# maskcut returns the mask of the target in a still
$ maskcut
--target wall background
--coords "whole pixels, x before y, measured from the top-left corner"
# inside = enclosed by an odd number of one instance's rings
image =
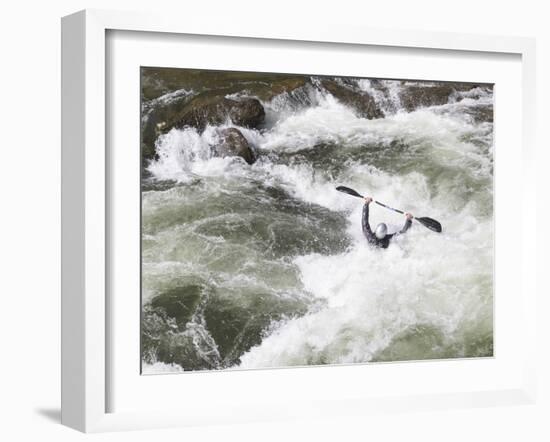
[[[181,15],[182,24],[199,14],[223,16],[228,20],[242,15],[251,20],[277,22],[282,26],[313,20],[324,23],[345,23],[376,27],[533,36],[537,38],[538,66],[539,220],[549,219],[550,213],[541,203],[547,199],[549,181],[542,167],[549,159],[545,130],[550,116],[545,100],[550,97],[547,79],[550,75],[550,35],[547,12],[542,1],[509,2],[466,0],[445,3],[429,0],[380,2],[343,0],[328,3],[284,0],[267,3],[242,0],[200,2],[125,0],[60,0],[48,2],[22,0],[3,5],[0,21],[0,86],[0,168],[0,294],[3,308],[0,313],[0,436],[7,441],[44,439],[62,441],[78,441],[88,437],[103,441],[143,441],[163,437],[207,440],[246,441],[363,439],[436,441],[483,440],[548,440],[550,433],[546,418],[550,414],[549,347],[544,338],[550,335],[544,312],[549,312],[548,299],[541,299],[539,328],[540,368],[542,372],[540,406],[516,407],[371,416],[359,421],[344,419],[321,422],[307,422],[139,432],[86,436],[59,426],[60,292],[60,17],[84,8],[104,8],[128,10],[159,10]],[[549,234],[539,225],[532,238],[538,242],[540,276],[548,259]],[[547,281],[540,278],[540,293],[550,293]]]

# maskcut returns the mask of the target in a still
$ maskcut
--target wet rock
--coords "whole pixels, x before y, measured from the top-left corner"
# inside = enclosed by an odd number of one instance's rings
[[[344,82],[330,79],[323,79],[321,83],[323,87],[342,103],[353,108],[359,117],[370,119],[383,118],[384,114],[380,109],[373,98],[367,92],[359,90],[350,86],[346,86]]]
[[[448,103],[451,96],[457,92],[468,91],[477,87],[478,85],[462,83],[445,83],[443,84],[435,84],[431,86],[423,85],[413,85],[405,86],[399,95],[400,101],[404,109],[410,112],[423,107],[442,105]]]
[[[182,94],[165,99],[161,98],[146,103],[142,109],[141,132],[142,160],[143,166],[146,166],[150,160],[157,160],[158,158],[155,147],[155,143],[158,136],[164,132],[168,121],[173,121],[193,96],[189,94]]]
[[[184,97],[168,104],[158,105],[143,119],[141,127],[141,149],[142,167],[146,167],[150,161],[158,159],[155,147],[155,142],[159,135],[166,133],[174,127],[179,128],[189,126],[201,131],[208,125],[215,125],[222,124],[229,120],[238,126],[251,127],[255,128],[263,122],[265,117],[265,111],[260,101],[254,98],[247,98],[231,99],[206,93],[193,98]],[[245,148],[248,144],[239,131],[240,138],[235,134],[227,134],[227,141],[221,150],[225,152],[236,151],[235,155],[242,156],[250,165],[254,160],[250,147]]]
[[[213,96],[209,93],[205,93],[193,98],[178,114],[173,121],[165,121],[161,131],[166,132],[173,127],[180,128],[187,126],[193,127],[201,131],[208,125],[218,125],[224,123],[229,119],[233,124],[246,127],[255,128],[259,126],[264,120],[265,116],[265,111],[259,100],[254,98],[244,98],[234,99],[223,96]]]
[[[221,143],[214,148],[214,153],[216,156],[225,157],[238,156],[244,159],[249,164],[253,164],[255,160],[255,156],[253,151],[247,140],[239,130],[235,128],[228,128],[220,131],[220,135]]]
[[[493,123],[494,118],[494,114],[493,105],[488,105],[490,106],[485,106],[473,107],[466,112],[470,114],[476,123],[484,122],[489,123]]]
[[[251,89],[259,98],[265,101],[268,101],[281,94],[286,93],[290,94],[298,89],[310,84],[309,78],[304,76],[293,76],[283,79],[278,79],[266,84],[261,84]]]
[[[155,148],[154,141],[148,143],[142,142],[141,145],[141,152],[142,166],[144,169],[148,165],[149,161],[158,159],[158,155]]]
[[[193,90],[197,95],[206,91],[216,91],[221,95],[231,94],[245,90],[252,96],[256,96],[262,101],[272,96],[274,90],[276,94],[296,88],[308,81],[308,78],[301,75],[270,73],[219,71],[197,70],[193,69],[155,68],[141,67],[142,81],[141,85],[142,97],[146,100],[151,100],[180,89]]]

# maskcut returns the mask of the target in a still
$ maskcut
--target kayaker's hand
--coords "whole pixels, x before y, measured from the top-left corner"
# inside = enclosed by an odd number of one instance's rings
[[[407,219],[407,220],[411,220],[413,219],[413,215],[411,213],[407,212],[406,214],[405,212],[405,215]]]
[[[365,204],[369,204],[374,200],[370,197],[365,197],[364,200],[365,200]]]

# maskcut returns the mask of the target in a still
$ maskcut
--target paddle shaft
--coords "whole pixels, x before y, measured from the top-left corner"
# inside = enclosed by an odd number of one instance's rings
[[[356,190],[349,188],[345,186],[337,186],[336,190],[349,194],[349,195],[365,199],[365,196],[360,194]],[[374,202],[379,205],[388,209],[396,212],[401,214],[405,214],[405,212],[398,209],[393,208],[383,203],[373,199]]]
[[[401,214],[405,214],[405,212],[401,210],[393,208],[382,203],[376,200],[373,200],[375,203],[390,210],[394,211]]]
[[[437,221],[431,218],[427,217],[422,217],[418,218],[413,216],[411,217],[427,228],[431,230],[436,232],[441,233],[442,229],[441,224]],[[358,197],[364,199],[365,197],[353,189],[345,186],[339,186],[335,189],[341,192],[346,193],[352,196]],[[377,204],[383,207],[401,214],[406,214],[402,210],[396,209],[389,206],[376,200],[372,200]]]

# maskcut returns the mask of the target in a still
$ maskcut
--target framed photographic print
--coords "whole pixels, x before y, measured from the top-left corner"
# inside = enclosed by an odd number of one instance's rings
[[[536,294],[533,245],[518,232],[517,241],[506,241],[507,231],[517,231],[517,220],[507,216],[508,200],[521,201],[520,220],[535,218],[532,118],[534,89],[533,42],[529,39],[334,28],[329,32],[307,27],[288,34],[275,29],[197,23],[185,28],[168,17],[86,10],[63,19],[63,423],[84,431],[239,422],[318,416],[359,415],[372,411],[530,403],[535,389],[532,347]]]

